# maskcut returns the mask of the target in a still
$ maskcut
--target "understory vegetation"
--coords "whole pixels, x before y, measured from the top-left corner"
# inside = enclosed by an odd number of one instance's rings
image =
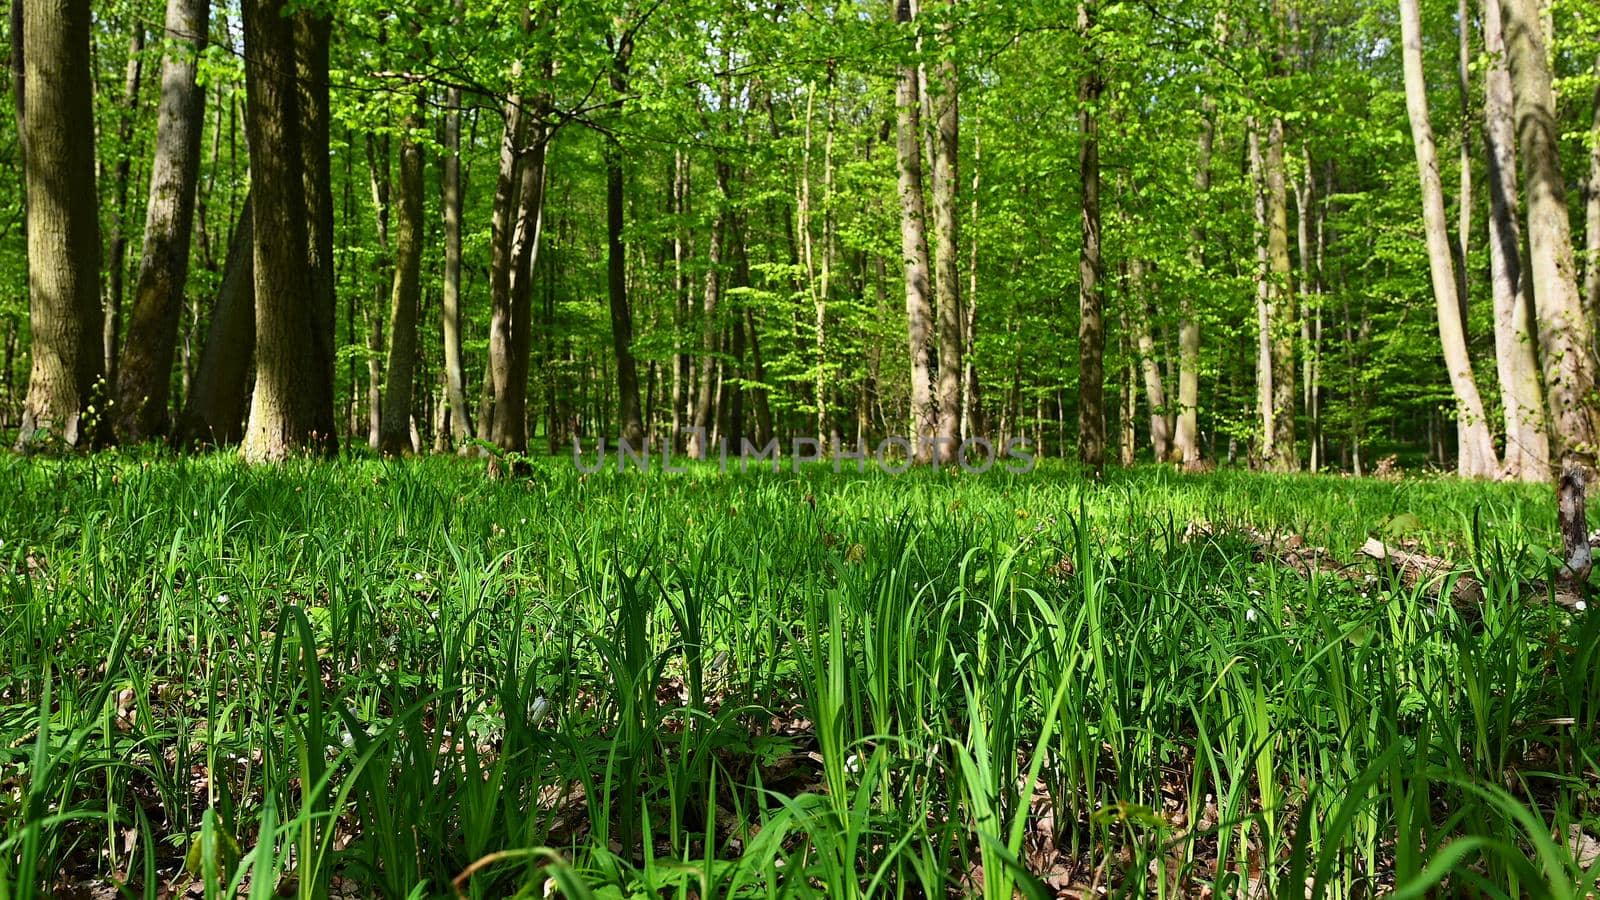
[[[1547,576],[1557,538],[1549,487],[1417,479],[1392,482],[1143,468],[1092,480],[1051,461],[1029,475],[835,473],[826,462],[795,472],[579,473],[567,459],[539,460],[500,480],[461,460],[303,462],[249,469],[232,458],[102,456],[0,463],[0,897],[145,896],[816,896],[1232,896],[1578,896],[1595,888],[1600,617],[1544,604],[1521,584]],[[1262,558],[1249,533],[1320,546],[1347,562],[1368,534],[1457,560],[1485,586],[1482,606],[1459,609],[1368,564],[1310,579]]]

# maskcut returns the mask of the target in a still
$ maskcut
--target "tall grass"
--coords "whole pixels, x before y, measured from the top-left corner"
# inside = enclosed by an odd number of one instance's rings
[[[555,459],[504,482],[460,461],[306,463],[255,471],[226,460],[103,458],[0,463],[0,900],[37,897],[94,882],[138,898],[189,885],[209,896],[542,896],[794,897],[1049,896],[1069,888],[1123,896],[1272,895],[1340,898],[1471,890],[1490,896],[1578,897],[1595,889],[1600,620],[1529,603],[1517,585],[1547,567],[1554,506],[1544,489],[1424,480],[1403,483],[1138,470],[1095,483],[1050,465],[1028,476],[802,474],[588,474]],[[1405,538],[1474,567],[1488,590],[1484,609],[1461,612],[1388,579],[1304,578],[1254,559],[1241,527],[1299,534],[1347,558],[1370,532]]]

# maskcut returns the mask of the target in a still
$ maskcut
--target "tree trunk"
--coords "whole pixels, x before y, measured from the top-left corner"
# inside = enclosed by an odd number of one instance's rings
[[[461,88],[451,85],[445,90],[444,141],[441,181],[441,200],[444,228],[444,255],[441,330],[444,355],[444,376],[451,446],[459,447],[474,434],[466,397],[460,301],[462,248],[461,225],[464,197],[461,170]],[[456,5],[458,21],[463,2],[457,0]]]
[[[336,442],[337,423],[334,411],[336,280],[333,249],[334,207],[332,191],[330,140],[331,116],[329,74],[331,20],[312,9],[300,8],[293,19],[302,152],[302,177],[305,195],[308,267],[312,293],[313,346],[317,376],[313,381],[314,432]]]
[[[968,286],[965,298],[962,337],[963,347],[962,351],[963,365],[961,419],[961,435],[964,440],[973,436],[987,436],[985,426],[979,419],[982,409],[975,357],[977,319],[979,238],[978,233],[979,209],[979,191],[981,184],[981,119],[975,122],[972,136],[973,154],[973,170],[970,193],[970,210],[967,231],[969,246],[968,271]]]
[[[143,251],[117,386],[116,420],[122,441],[137,442],[166,433],[169,420],[169,391],[180,315],[183,309],[199,169],[205,95],[196,82],[197,62],[207,37],[210,0],[169,0],[165,25],[169,49],[163,61],[155,156],[153,161]]]
[[[1273,471],[1290,472],[1299,470],[1295,430],[1295,413],[1297,406],[1294,363],[1295,309],[1291,260],[1288,248],[1287,199],[1284,126],[1281,118],[1275,117],[1269,129],[1264,173],[1267,220],[1266,246],[1269,269],[1267,285],[1267,309],[1270,332],[1272,430],[1272,451],[1266,462]]]
[[[1178,460],[1186,470],[1194,470],[1200,467],[1201,454],[1198,436],[1198,415],[1200,330],[1193,290],[1186,290],[1183,295],[1179,333],[1179,351],[1178,404],[1174,448]],[[1215,122],[1215,102],[1208,96],[1202,100],[1202,121],[1198,144],[1199,153],[1194,184],[1201,198],[1203,209],[1208,209],[1211,183],[1211,160],[1214,142]],[[1204,212],[1196,218],[1190,230],[1190,262],[1197,280],[1204,280],[1206,271]]]
[[[688,411],[686,406],[690,391],[690,354],[685,352],[682,341],[689,324],[688,292],[685,265],[687,243],[684,237],[688,172],[688,157],[679,149],[674,152],[669,199],[669,214],[672,224],[671,252],[673,277],[674,315],[674,349],[671,396],[672,400],[671,432],[668,438],[668,446],[677,451]]]
[[[900,203],[901,253],[904,272],[907,321],[913,460],[924,464],[933,458],[933,439],[938,427],[938,408],[932,388],[929,353],[933,327],[923,177],[921,105],[918,66],[906,65],[899,69],[896,92],[898,185]],[[907,30],[914,17],[912,0],[891,0],[895,21]]]
[[[400,145],[400,164],[388,350],[379,431],[379,451],[387,455],[401,455],[412,449],[410,424],[417,357],[417,326],[420,302],[420,275],[424,222],[424,174],[423,149],[420,139],[423,122],[425,96],[419,94],[416,107],[403,123],[404,135]]]
[[[1458,448],[1458,473],[1464,477],[1494,477],[1498,468],[1493,441],[1475,381],[1460,312],[1461,308],[1450,245],[1450,237],[1426,95],[1419,0],[1400,0],[1403,64],[1408,112],[1421,185],[1424,225],[1442,349],[1456,403],[1462,445]]]
[[[249,401],[249,386],[255,334],[254,227],[251,197],[247,195],[231,236],[222,275],[192,390],[186,397],[184,409],[174,434],[179,447],[235,445],[242,439],[242,428]]]
[[[614,135],[606,141],[604,152],[607,187],[607,234],[608,244],[607,277],[613,347],[617,368],[617,384],[619,399],[620,438],[635,447],[644,447],[646,438],[641,416],[638,374],[632,347],[633,334],[632,315],[626,284],[626,250],[623,237],[625,188],[622,149]],[[618,53],[613,74],[613,89],[620,95],[627,90],[626,67],[631,48],[629,43]],[[617,101],[619,112],[622,102]]]
[[[1273,394],[1272,315],[1269,255],[1266,237],[1268,230],[1264,156],[1261,151],[1259,125],[1253,116],[1247,119],[1248,166],[1252,203],[1255,258],[1257,347],[1256,352],[1256,403],[1260,427],[1260,442],[1252,463],[1265,466],[1273,456],[1275,438]]]
[[[318,344],[319,316],[315,277],[309,266],[308,220],[317,198],[306,196],[300,103],[297,89],[295,24],[285,15],[284,0],[245,0],[243,6],[246,44],[247,130],[252,171],[255,244],[256,346],[256,382],[241,454],[249,462],[281,461],[305,449],[335,450],[331,402]]]
[[[1503,18],[1527,200],[1529,260],[1532,277],[1537,333],[1541,344],[1545,381],[1556,446],[1564,467],[1574,464],[1594,466],[1596,428],[1592,400],[1595,383],[1593,339],[1577,289],[1564,183],[1558,149],[1559,135],[1538,0],[1506,0]]]
[[[128,218],[127,211],[131,164],[135,155],[133,145],[138,116],[145,44],[145,23],[135,15],[132,34],[129,41],[124,93],[119,111],[120,117],[114,146],[119,156],[113,170],[113,196],[107,266],[105,309],[102,320],[103,364],[107,385],[114,391],[118,376],[120,324],[126,269]]]
[[[1145,289],[1145,260],[1136,258],[1129,262],[1129,289],[1127,303],[1135,305],[1132,328],[1149,416],[1150,437],[1155,460],[1159,463],[1169,461],[1172,452],[1171,423],[1167,407],[1166,391],[1156,354],[1155,342],[1150,328],[1151,312]]]
[[[1586,241],[1585,304],[1587,321],[1594,323],[1600,316],[1600,55],[1597,55],[1594,74],[1596,81],[1592,113],[1593,120],[1590,144],[1590,161],[1586,207]]]
[[[510,327],[504,343],[506,358],[495,366],[495,405],[493,421],[494,442],[502,449],[525,453],[528,444],[526,406],[531,347],[532,279],[541,232],[544,203],[545,167],[547,136],[542,125],[536,123],[533,128],[533,143],[519,175],[518,221],[513,235],[512,252]]]
[[[1513,102],[1510,75],[1506,64],[1500,0],[1483,0],[1483,34],[1490,65],[1485,77],[1485,112],[1486,172],[1490,203],[1489,257],[1494,310],[1497,373],[1505,419],[1504,476],[1531,482],[1548,482],[1551,478],[1548,435],[1545,426],[1544,399],[1532,325],[1531,283],[1525,278],[1516,173],[1515,131],[1512,115]]]
[[[1093,70],[1080,77],[1078,90],[1081,143],[1079,158],[1081,189],[1082,245],[1080,257],[1079,389],[1078,432],[1080,461],[1098,473],[1104,466],[1106,440],[1104,402],[1104,351],[1105,341],[1102,281],[1099,146],[1095,106],[1099,103],[1103,85],[1098,71]],[[1092,27],[1094,0],[1082,0],[1078,7],[1078,30],[1086,39]]]
[[[938,329],[938,354],[939,366],[937,392],[939,413],[936,448],[943,462],[953,462],[960,442],[963,319],[961,305],[957,203],[959,190],[959,81],[952,46],[946,46],[937,70],[937,94],[929,99],[935,115],[935,151],[933,159],[933,202]],[[949,37],[950,25],[940,28]]]
[[[721,260],[726,224],[728,173],[727,165],[719,159],[715,163],[717,194],[717,206],[709,236],[707,267],[704,283],[701,329],[702,354],[698,365],[699,373],[698,387],[691,423],[692,430],[687,449],[690,458],[703,460],[707,457],[713,425],[715,356],[719,332],[717,314],[721,293]]]
[[[23,14],[23,43],[27,86],[21,135],[24,145],[32,367],[17,446],[21,451],[41,447],[53,440],[73,448],[101,441],[105,419],[93,414],[104,358],[97,340],[101,333],[100,245],[93,143],[93,110],[89,40],[92,17],[89,0],[27,0]]]

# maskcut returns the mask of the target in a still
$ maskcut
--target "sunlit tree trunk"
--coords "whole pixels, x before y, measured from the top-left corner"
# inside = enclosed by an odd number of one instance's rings
[[[204,93],[196,81],[198,58],[207,36],[210,0],[169,0],[165,25],[168,48],[162,67],[155,156],[153,161],[142,256],[117,383],[116,417],[120,439],[134,443],[167,432],[171,375],[189,265],[204,109]]]
[[[530,362],[533,277],[543,223],[546,168],[547,133],[542,123],[535,123],[530,130],[533,140],[519,175],[519,209],[512,247],[510,330],[505,343],[506,360],[496,368],[493,440],[502,449],[524,452],[527,448],[527,396]]]
[[[119,349],[128,239],[128,201],[131,165],[135,155],[133,144],[139,110],[145,43],[145,24],[134,15],[133,32],[129,41],[124,89],[113,147],[118,156],[112,171],[112,207],[110,211],[110,231],[106,265],[104,313],[102,319],[103,366],[107,383],[114,388],[118,378]]]
[[[1297,471],[1300,466],[1296,448],[1295,413],[1297,406],[1294,359],[1295,322],[1296,316],[1291,262],[1288,246],[1286,165],[1284,126],[1281,118],[1274,117],[1269,128],[1264,173],[1266,212],[1266,242],[1268,266],[1267,293],[1267,314],[1270,333],[1272,431],[1271,453],[1267,458],[1268,467],[1275,471]]]
[[[960,441],[962,361],[963,353],[957,202],[959,191],[959,78],[952,49],[946,46],[933,79],[937,88],[929,99],[935,115],[935,137],[933,161],[933,202],[938,330],[938,371],[937,398],[939,413],[936,448],[945,461],[953,460]],[[942,30],[948,36],[951,30],[946,25]]]
[[[1403,65],[1408,112],[1421,185],[1424,226],[1442,350],[1456,402],[1462,442],[1458,450],[1458,473],[1466,477],[1495,477],[1498,467],[1493,441],[1473,373],[1460,311],[1459,287],[1453,268],[1449,232],[1424,82],[1421,24],[1418,0],[1400,0]]]
[[[1079,385],[1078,436],[1080,461],[1098,473],[1104,467],[1106,445],[1104,397],[1104,356],[1105,338],[1102,278],[1099,144],[1096,107],[1100,99],[1103,86],[1098,71],[1091,70],[1080,77],[1078,88],[1080,139],[1079,163],[1082,237],[1079,270]],[[1095,0],[1082,0],[1078,6],[1077,23],[1080,34],[1087,38],[1092,30]]]
[[[104,362],[101,344],[100,245],[93,144],[93,110],[89,40],[92,17],[89,0],[26,0],[23,16],[23,46],[26,85],[21,132],[26,162],[24,174],[27,216],[28,277],[32,364],[17,447],[26,451],[56,440],[71,448],[97,442],[103,435],[105,418],[92,412]]]
[[[716,209],[710,231],[702,303],[701,338],[702,353],[698,365],[699,381],[691,422],[692,432],[687,447],[688,456],[695,459],[706,459],[713,430],[716,354],[720,332],[718,317],[722,284],[721,267],[726,228],[728,175],[727,165],[720,158],[715,161],[717,194]]]
[[[1600,56],[1597,56],[1594,72],[1596,84],[1592,106],[1593,121],[1590,140],[1590,159],[1586,213],[1585,306],[1587,319],[1593,324],[1600,316]]]
[[[256,347],[256,382],[241,454],[250,462],[281,461],[305,449],[334,449],[337,440],[331,430],[320,431],[323,422],[332,420],[331,397],[326,393],[321,359],[316,345],[317,317],[315,284],[308,263],[308,209],[302,159],[302,126],[295,65],[295,25],[285,14],[283,0],[244,0],[247,101],[246,121],[252,172],[255,243]],[[328,410],[319,409],[326,398]]]
[[[1133,304],[1132,329],[1148,410],[1150,438],[1155,460],[1164,463],[1172,456],[1172,426],[1167,404],[1166,389],[1156,354],[1156,348],[1150,325],[1151,313],[1149,298],[1146,292],[1146,262],[1136,257],[1129,262],[1128,292],[1127,303]]]
[[[897,84],[897,131],[898,187],[900,203],[901,249],[905,285],[908,354],[910,365],[910,394],[913,455],[917,462],[930,462],[938,423],[938,405],[933,393],[929,359],[933,322],[923,180],[922,125],[918,67],[913,64],[900,67]],[[913,19],[912,0],[891,0],[896,22],[906,27]]]
[[[1202,459],[1198,435],[1199,356],[1201,337],[1194,291],[1184,291],[1179,330],[1179,374],[1174,449],[1180,463],[1188,470],[1198,468]],[[1211,166],[1215,129],[1215,102],[1208,96],[1202,100],[1202,121],[1198,144],[1198,159],[1194,183],[1204,208],[1209,210],[1209,197],[1212,177]],[[1204,279],[1206,270],[1204,214],[1197,216],[1190,230],[1190,263],[1199,279]]]
[[[444,357],[445,398],[448,405],[449,439],[458,448],[472,436],[473,430],[466,395],[460,302],[462,251],[461,223],[464,199],[461,169],[461,88],[453,84],[445,89],[444,146],[441,178],[444,249],[441,328]],[[457,19],[465,3],[456,0]]]
[[[1248,177],[1252,198],[1253,228],[1252,235],[1255,252],[1256,346],[1256,404],[1259,420],[1259,443],[1254,462],[1266,466],[1273,457],[1276,432],[1273,399],[1274,372],[1272,346],[1272,302],[1271,275],[1267,237],[1267,197],[1264,156],[1261,150],[1259,126],[1254,117],[1247,119]]]
[[[625,213],[625,185],[621,145],[614,134],[607,137],[604,149],[607,189],[607,232],[608,240],[607,277],[613,348],[617,369],[616,383],[619,399],[620,438],[637,447],[644,447],[646,437],[642,420],[637,366],[632,347],[633,333],[632,313],[627,291],[626,268],[626,250],[623,236]],[[631,32],[624,35],[619,46],[614,48],[611,85],[618,97],[613,108],[620,115],[628,85],[628,65],[633,49]]]
[[[1483,0],[1483,35],[1489,66],[1485,78],[1485,127],[1487,188],[1490,195],[1489,243],[1490,275],[1495,315],[1495,342],[1498,381],[1505,420],[1504,476],[1534,482],[1550,481],[1551,475],[1543,393],[1532,325],[1531,285],[1523,267],[1511,82],[1505,56],[1500,0]]]
[[[1563,466],[1580,465],[1589,469],[1594,465],[1596,428],[1594,418],[1595,366],[1592,335],[1577,288],[1564,182],[1558,149],[1559,133],[1538,0],[1505,0],[1503,20],[1526,193],[1528,255],[1533,287],[1535,315],[1552,429]]]

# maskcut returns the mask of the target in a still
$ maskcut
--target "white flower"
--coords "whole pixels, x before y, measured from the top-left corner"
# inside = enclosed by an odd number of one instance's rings
[[[852,773],[858,773],[861,771],[860,758],[857,754],[852,754],[847,757],[845,764],[846,770]]]
[[[548,714],[550,706],[548,699],[543,696],[535,697],[535,699],[530,706],[528,717],[530,725],[537,726],[541,724]]]
[[[1255,608],[1251,607],[1247,609],[1246,616],[1247,621],[1254,622],[1257,620],[1257,612]]]
[[[230,596],[226,593],[222,593],[217,596],[216,601],[218,605],[225,605],[231,602]]]
[[[1574,605],[1575,610],[1581,612],[1587,610],[1587,605],[1586,601],[1582,600],[1578,600]]]

